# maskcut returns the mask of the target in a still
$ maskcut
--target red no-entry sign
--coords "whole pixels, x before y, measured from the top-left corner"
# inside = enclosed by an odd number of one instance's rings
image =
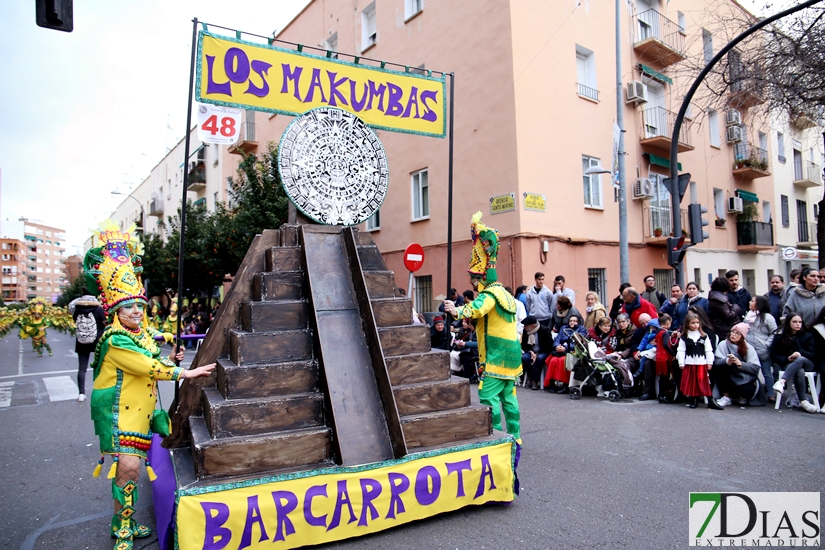
[[[424,251],[421,245],[416,243],[412,243],[405,249],[404,256],[404,265],[410,272],[414,272],[418,270],[423,266],[424,258]]]

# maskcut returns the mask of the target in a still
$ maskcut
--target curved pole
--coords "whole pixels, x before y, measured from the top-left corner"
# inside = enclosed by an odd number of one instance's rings
[[[746,38],[760,29],[786,16],[811,6],[823,0],[807,0],[807,1],[769,17],[755,24],[736,37],[722,48],[708,63],[696,78],[684,98],[676,118],[671,138],[670,161],[670,179],[674,182],[673,193],[671,193],[672,203],[673,233],[675,237],[681,234],[681,220],[680,205],[681,199],[677,185],[678,179],[678,138],[680,134],[682,123],[691,100],[706,76],[710,71],[729,51]],[[684,287],[684,276],[680,261],[674,268],[677,284]]]

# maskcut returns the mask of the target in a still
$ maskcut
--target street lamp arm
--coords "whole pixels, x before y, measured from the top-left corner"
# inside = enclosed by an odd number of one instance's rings
[[[117,191],[111,191],[111,194],[120,195],[125,196],[134,200],[137,202],[140,208],[141,222],[142,226],[141,231],[145,233],[145,214],[143,205],[139,199],[130,194],[124,193]]]
[[[707,75],[711,70],[726,54],[747,37],[766,26],[782,18],[818,3],[824,0],[808,0],[804,2],[762,20],[751,26],[728,43],[712,58],[695,79],[683,100],[675,120],[671,138],[670,157],[670,177],[672,182],[678,182],[678,141],[683,121],[692,98]],[[681,198],[679,194],[672,193],[672,205],[673,229],[674,235],[679,235],[681,231],[681,213],[680,208]],[[676,283],[682,286],[684,285],[684,277],[680,262],[675,267]]]

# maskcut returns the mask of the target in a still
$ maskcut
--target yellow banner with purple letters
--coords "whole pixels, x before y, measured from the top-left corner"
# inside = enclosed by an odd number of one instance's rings
[[[214,550],[226,548],[262,548],[271,549],[294,548],[352,538],[468,506],[492,502],[509,502],[514,500],[514,440],[508,437],[488,443],[412,454],[401,459],[349,468],[339,467],[214,486],[178,490],[177,500],[176,537],[179,550]]]
[[[373,128],[439,137],[445,137],[445,78],[392,70],[250,42],[200,31],[198,46],[196,96],[200,102],[267,112],[300,115],[313,108],[323,106],[335,107],[352,112]]]

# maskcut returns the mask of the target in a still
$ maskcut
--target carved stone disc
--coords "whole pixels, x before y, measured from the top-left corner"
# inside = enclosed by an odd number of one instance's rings
[[[385,151],[376,134],[357,116],[341,109],[321,107],[309,111],[292,122],[282,136],[278,151],[278,168],[286,193],[298,209],[313,220],[326,225],[356,225],[370,218],[380,207],[387,193],[389,173]]]

